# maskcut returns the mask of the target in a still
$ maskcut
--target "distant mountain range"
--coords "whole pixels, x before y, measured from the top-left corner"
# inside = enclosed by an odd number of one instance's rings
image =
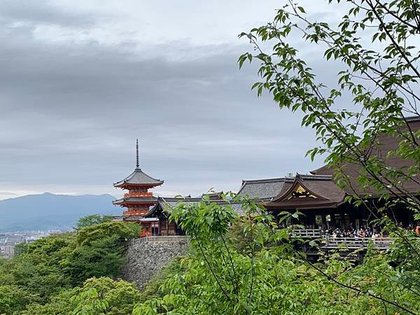
[[[68,229],[73,228],[80,217],[93,214],[110,215],[118,215],[122,213],[121,209],[112,205],[112,200],[117,199],[110,195],[81,195],[77,196],[65,195],[57,195],[49,193],[35,195],[29,195],[10,199],[0,200],[0,232],[23,231],[48,230],[57,229]]]

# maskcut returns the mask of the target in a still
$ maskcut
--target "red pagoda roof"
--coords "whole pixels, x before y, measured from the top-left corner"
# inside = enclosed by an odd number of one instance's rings
[[[133,186],[139,186],[152,187],[161,185],[165,182],[162,180],[156,179],[150,176],[143,172],[140,168],[136,168],[131,174],[124,179],[118,182],[114,183],[114,187]]]
[[[157,198],[153,197],[145,198],[127,197],[129,198],[123,198],[113,201],[113,204],[116,205],[137,204],[152,205],[156,203],[157,202]]]

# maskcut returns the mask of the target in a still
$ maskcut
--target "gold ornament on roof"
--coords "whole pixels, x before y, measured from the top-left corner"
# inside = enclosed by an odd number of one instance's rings
[[[307,198],[317,199],[317,197],[316,196],[312,194],[301,185],[298,185],[290,195],[287,199],[290,200],[290,199]]]

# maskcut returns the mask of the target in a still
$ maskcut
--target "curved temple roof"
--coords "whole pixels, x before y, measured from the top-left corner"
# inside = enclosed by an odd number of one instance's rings
[[[280,193],[286,180],[285,178],[273,178],[271,179],[247,180],[242,180],[242,185],[238,193],[238,195],[251,198],[255,198],[265,200],[271,200]]]
[[[140,168],[136,168],[131,174],[124,179],[118,182],[114,183],[114,187],[121,187],[127,185],[132,185],[145,186],[152,187],[161,185],[165,182],[162,180],[156,179],[150,176],[143,172]]]
[[[415,161],[408,159],[403,159],[396,155],[390,154],[388,153],[397,149],[400,142],[404,139],[400,136],[394,136],[387,134],[379,134],[377,137],[375,142],[372,146],[370,155],[378,157],[389,167],[407,174],[407,170],[414,165]],[[366,188],[361,185],[358,179],[364,170],[360,163],[346,163],[340,166],[340,167],[344,173],[348,176],[350,183],[344,189],[347,194],[351,195],[358,194],[362,196],[378,198],[382,193],[373,188],[375,187]],[[400,183],[402,188],[408,193],[417,195],[420,194],[420,176],[418,174],[411,176],[411,179],[404,180]],[[420,116],[419,116],[405,118],[408,127],[410,128],[411,132],[418,132],[420,129]],[[334,170],[326,165],[310,172],[314,175],[334,175]],[[409,129],[405,127],[401,130],[406,132]],[[400,194],[399,190],[395,189],[395,193]]]
[[[338,187],[332,179],[332,176],[324,175],[303,175],[297,174],[295,178],[288,178],[285,183],[280,193],[272,200],[264,204],[267,208],[288,209],[293,209],[297,208],[301,209],[322,208],[335,208],[344,201],[345,196],[345,192]]]
[[[130,197],[128,198],[123,198],[113,201],[114,206],[115,205],[119,205],[136,204],[147,204],[145,205],[149,204],[153,205],[154,204],[157,202],[157,198],[153,197],[147,198],[136,198]]]

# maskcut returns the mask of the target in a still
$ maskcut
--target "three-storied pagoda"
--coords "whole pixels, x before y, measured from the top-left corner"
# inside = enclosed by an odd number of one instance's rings
[[[147,218],[146,216],[149,212],[150,207],[156,205],[157,201],[157,198],[153,196],[153,193],[148,191],[150,189],[162,185],[164,181],[153,178],[142,171],[139,166],[139,160],[138,139],[136,142],[136,168],[131,174],[121,181],[114,183],[114,187],[129,191],[124,193],[123,198],[114,201],[113,204],[126,208],[126,209],[123,213],[123,221],[139,222],[142,228],[141,232],[141,236],[159,235],[159,218]]]

